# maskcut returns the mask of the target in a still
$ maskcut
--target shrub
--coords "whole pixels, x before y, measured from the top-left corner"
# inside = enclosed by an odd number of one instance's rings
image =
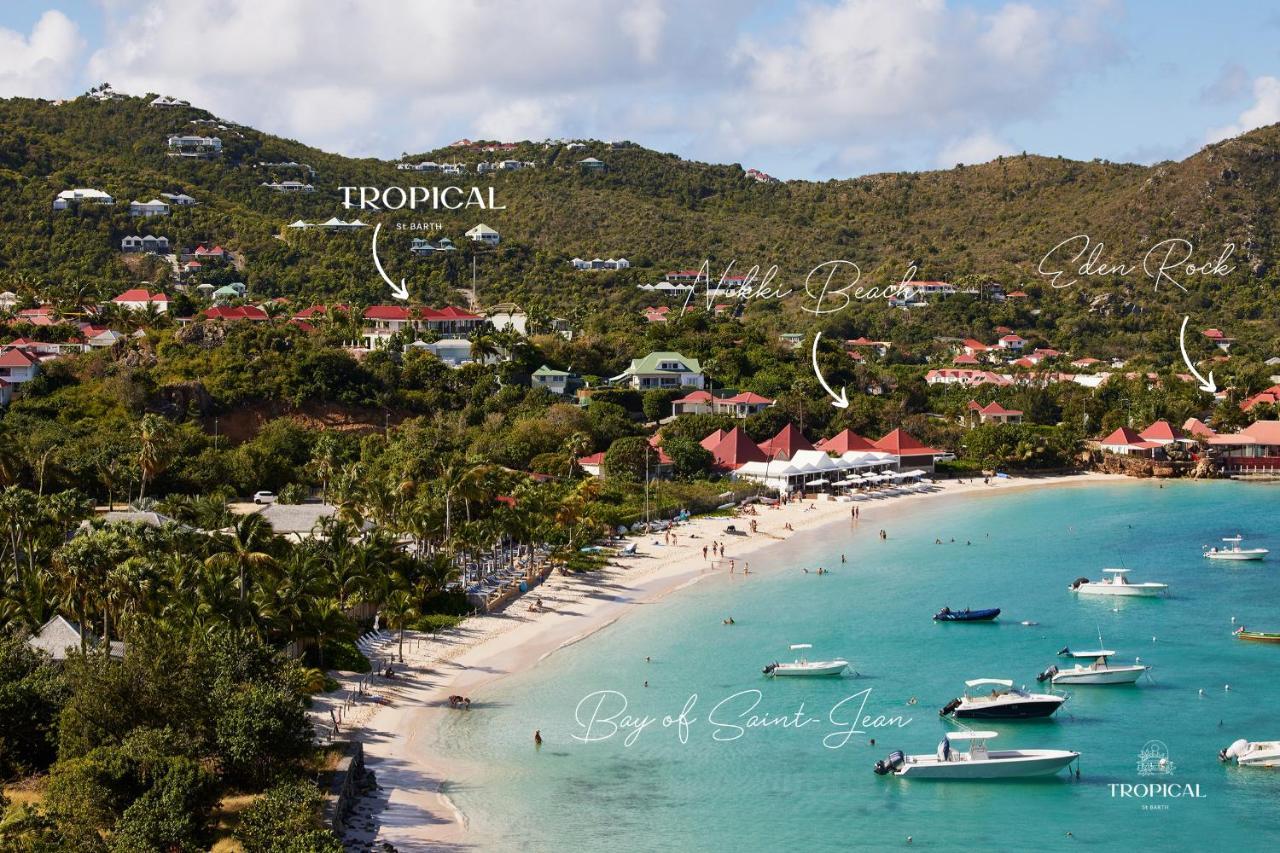
[[[336,837],[318,826],[318,812],[322,799],[318,790],[306,781],[294,779],[279,784],[269,789],[261,799],[255,802],[243,813],[235,834],[247,853],[342,853],[342,845]]]
[[[252,683],[221,691],[216,701],[221,708],[215,723],[215,750],[227,778],[234,783],[260,785],[270,781],[292,762],[306,753],[312,743],[312,730],[300,700],[283,689],[260,683]]]
[[[155,781],[151,788],[126,808],[117,824],[111,839],[111,850],[126,853],[137,851],[194,851],[206,848],[201,842],[207,832],[209,815],[217,801],[215,780],[203,767],[190,759],[178,757],[171,760],[166,769]]]

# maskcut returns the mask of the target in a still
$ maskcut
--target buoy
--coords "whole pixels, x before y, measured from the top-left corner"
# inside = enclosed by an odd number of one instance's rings
[[[1227,684],[1223,686],[1225,691],[1230,691],[1230,689],[1231,689],[1229,684]]]
[[[1198,694],[1199,696],[1203,697],[1204,693],[1204,691],[1203,689],[1199,689]]]

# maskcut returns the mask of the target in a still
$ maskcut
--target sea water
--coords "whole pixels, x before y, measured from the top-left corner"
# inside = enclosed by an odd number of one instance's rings
[[[925,503],[896,512],[891,501],[863,512],[875,518],[844,522],[776,546],[751,558],[752,575],[718,575],[632,612],[609,627],[486,690],[469,714],[450,715],[435,735],[438,749],[458,762],[458,779],[446,792],[469,818],[474,849],[549,851],[731,850],[970,849],[973,845],[1126,850],[1151,842],[1163,849],[1273,850],[1280,833],[1280,772],[1221,765],[1216,753],[1236,739],[1280,739],[1280,646],[1242,642],[1232,636],[1234,626],[1280,632],[1280,486],[1226,482],[1156,484],[1149,481],[985,494]],[[1039,691],[1036,677],[1064,646],[1095,649],[1100,637],[1122,663],[1137,658],[1154,669],[1135,686],[1058,688],[1071,697],[1050,720],[971,724],[1000,732],[991,748],[1057,748],[1080,751],[1079,767],[1039,781],[946,782],[875,776],[871,766],[893,750],[930,754],[953,724],[937,714],[973,677],[1005,678]],[[1075,577],[1100,578],[1105,567],[1130,567],[1133,580],[1169,583],[1168,597],[1154,600],[1078,597],[1067,589]],[[792,643],[812,643],[811,660],[846,657],[857,674],[835,679],[768,679],[761,666],[793,657]],[[1239,531],[1248,545],[1272,548],[1272,559],[1259,563],[1217,563],[1201,557],[1202,547]],[[938,624],[930,618],[942,607],[1003,608],[994,624]]]

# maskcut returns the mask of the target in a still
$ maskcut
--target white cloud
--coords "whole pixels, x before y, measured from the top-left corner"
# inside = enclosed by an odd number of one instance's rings
[[[80,56],[86,46],[75,23],[59,11],[48,11],[37,20],[29,36],[0,27],[0,97],[24,96],[29,97],[56,97],[65,94],[65,87],[79,72]]]
[[[954,139],[944,144],[939,153],[937,161],[940,167],[949,168],[959,164],[975,164],[984,163],[1002,155],[1014,154],[1014,149],[1006,142],[984,129],[963,138]]]
[[[1253,81],[1253,104],[1242,112],[1235,123],[1214,129],[1207,134],[1206,142],[1211,143],[1242,134],[1250,130],[1280,121],[1280,79],[1273,76],[1261,76]]]
[[[803,7],[788,38],[743,38],[741,65],[747,82],[738,102],[738,131],[746,140],[767,146],[806,146],[897,139],[914,146],[921,138],[964,137],[988,127],[1041,113],[1069,77],[1114,58],[1116,50],[1102,22],[1106,3],[1087,3],[1062,11],[1012,3],[986,13],[936,0],[912,0],[893,4],[864,0],[843,0],[835,5]]]

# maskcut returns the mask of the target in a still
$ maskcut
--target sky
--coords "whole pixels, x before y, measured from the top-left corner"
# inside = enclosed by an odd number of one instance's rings
[[[383,0],[68,0],[46,3],[10,0],[0,5],[0,97],[72,97],[103,81],[128,94],[158,93],[183,98],[226,119],[347,155],[392,158],[433,149],[463,137],[504,140],[563,138],[623,139],[699,161],[740,163],[785,179],[845,178],[874,172],[947,168],[1020,152],[1143,163],[1186,157],[1204,145],[1280,119],[1280,5],[1259,0],[1078,0],[1074,2],[991,2],[984,0]]]

